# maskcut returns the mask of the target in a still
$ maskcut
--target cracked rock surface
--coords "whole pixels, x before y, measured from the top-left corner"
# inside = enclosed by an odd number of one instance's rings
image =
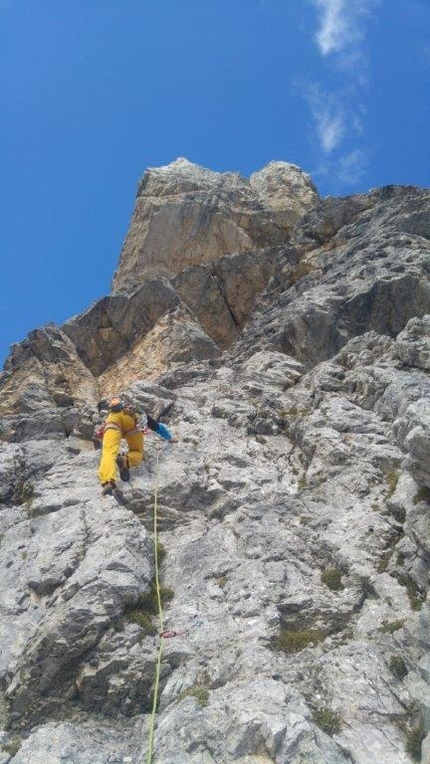
[[[169,281],[163,275],[96,305],[61,330],[49,326],[16,348],[0,381],[9,394],[0,426],[0,720],[0,764],[141,764],[147,760],[154,677],[160,641],[154,583],[153,492],[158,496],[158,542],[165,630],[177,635],[163,638],[153,764],[410,764],[417,759],[429,764],[430,706],[430,382],[430,308],[427,304],[429,261],[427,192],[416,189],[382,189],[348,199],[319,201],[293,225],[279,204],[285,172],[275,162],[269,173],[251,181],[265,209],[263,221],[284,228],[284,240],[266,247],[194,264]],[[91,443],[94,403],[116,379],[132,398],[179,435],[177,444],[146,436],[144,461],[121,486],[125,504],[101,495],[96,476],[99,454]],[[161,179],[171,195],[188,178],[187,193],[201,193],[202,178],[183,165]],[[162,318],[144,313],[151,282],[164,298]],[[255,288],[242,313],[237,288],[242,268]],[[73,370],[65,398],[58,395],[58,368]],[[125,352],[109,342],[111,322],[122,327]],[[185,325],[202,332],[187,349]],[[40,348],[52,344],[44,377]],[[142,363],[149,356],[153,375],[144,378]],[[143,196],[160,181],[150,177],[142,187]],[[124,323],[111,311],[110,305],[122,306]]]

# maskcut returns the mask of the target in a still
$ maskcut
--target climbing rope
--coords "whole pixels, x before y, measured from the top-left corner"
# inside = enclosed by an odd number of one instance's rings
[[[160,641],[156,666],[152,708],[149,726],[149,735],[146,764],[152,764],[153,758],[155,723],[158,699],[160,674],[164,639],[169,639],[173,637],[178,637],[188,635],[188,629],[184,629],[177,631],[164,629],[164,621],[161,592],[159,569],[158,546],[158,500],[159,478],[159,457],[160,449],[157,445],[156,450],[156,459],[154,483],[153,526],[154,550],[155,572],[155,582],[158,610],[159,625],[160,625],[159,635]],[[203,621],[198,621],[196,625],[201,625]]]
[[[158,545],[158,520],[157,516],[158,510],[158,480],[159,458],[159,449],[157,448],[156,462],[154,484],[153,526],[154,548],[155,572],[155,580],[158,608],[158,614],[160,625],[160,642],[156,667],[154,688],[152,710],[149,729],[149,736],[147,756],[147,764],[152,764],[155,723],[158,697],[161,664],[163,649],[163,634],[164,630],[163,623],[163,615],[159,574]]]

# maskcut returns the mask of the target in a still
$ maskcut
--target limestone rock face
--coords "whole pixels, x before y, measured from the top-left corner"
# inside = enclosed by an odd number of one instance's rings
[[[401,359],[407,366],[416,367],[426,371],[430,371],[430,320],[428,314],[419,318],[410,319],[404,331],[399,334],[397,338],[397,348]]]
[[[184,159],[178,159],[169,166],[147,170],[139,186],[132,222],[123,247],[118,268],[113,281],[113,290],[117,292],[132,288],[150,276],[173,276],[189,266],[205,263],[224,255],[277,244],[284,240],[297,218],[317,201],[317,192],[308,176],[295,166],[284,163],[275,163],[253,177],[248,181],[237,173],[217,173],[195,165]]]
[[[184,305],[180,305],[175,311],[167,313],[143,339],[139,339],[131,346],[129,350],[107,368],[98,378],[99,388],[107,395],[114,395],[116,391],[127,388],[133,380],[156,378],[173,365],[192,361],[216,358],[220,353],[218,345],[207,335],[191,313]]]
[[[295,165],[283,162],[270,162],[266,167],[250,176],[250,183],[262,204],[270,211],[278,225],[285,230],[291,230],[305,211],[315,206],[319,199],[317,190],[310,177]]]
[[[371,330],[394,337],[402,331],[410,319],[430,312],[430,244],[428,228],[422,216],[423,209],[430,216],[430,192],[414,188],[395,187],[379,190],[347,200],[327,200],[306,214],[298,223],[283,256],[279,257],[272,281],[273,289],[245,328],[241,341],[244,347],[260,343],[262,348],[277,349],[292,355],[311,366],[339,351],[349,338]],[[415,335],[425,332],[424,323],[421,329],[414,329]],[[274,306],[274,294],[279,302]]]
[[[177,293],[197,317],[201,325],[221,349],[226,349],[237,339],[251,314],[258,296],[265,288],[273,272],[276,261],[276,250],[258,250],[250,252],[223,257],[210,264],[194,266],[186,269],[175,277],[172,282]]]
[[[0,379],[0,645],[0,764],[140,764],[148,758],[150,715],[160,640],[162,649],[153,764],[409,764],[430,759],[430,389],[429,366],[430,304],[429,191],[395,186],[343,199],[316,200],[310,182],[292,166],[274,162],[247,182],[235,175],[223,176],[182,163],[145,175],[141,198],[165,220],[169,204],[175,222],[186,197],[193,215],[209,194],[212,202],[205,235],[214,236],[212,211],[222,209],[249,238],[243,250],[189,262],[177,273],[177,253],[173,250],[169,275],[143,276],[138,263],[133,288],[107,296],[61,327],[46,326],[15,347]],[[97,473],[99,454],[91,443],[96,398],[121,391],[171,428],[179,441],[167,444],[153,434],[145,437],[145,458],[122,486],[123,502],[100,495]],[[159,553],[163,618],[161,626],[154,586],[155,548]],[[296,222],[289,231],[290,188],[299,198]],[[238,198],[245,212],[239,225]],[[157,540],[152,517],[157,506]]]
[[[14,345],[0,377],[0,385],[2,393],[0,401],[0,413],[4,415],[12,414],[18,411],[30,413],[48,406],[68,407],[89,402],[94,404],[97,399],[97,390],[96,381],[87,367],[79,358],[76,348],[64,332],[52,324],[41,329],[37,329],[30,333],[25,342]]]
[[[173,310],[179,305],[179,300],[169,282],[163,279],[150,279],[130,296],[124,295],[109,296],[93,304],[87,311],[73,318],[64,325],[63,330],[74,342],[78,354],[95,375],[99,375],[118,358],[126,353],[133,342],[153,329],[158,320],[169,310]]]

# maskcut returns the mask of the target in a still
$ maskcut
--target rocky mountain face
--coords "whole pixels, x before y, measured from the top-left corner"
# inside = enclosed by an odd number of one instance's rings
[[[213,261],[223,255],[276,245],[284,240],[303,212],[313,206],[319,195],[310,178],[294,165],[274,161],[247,180],[237,173],[218,173],[196,166],[181,158],[166,167],[147,170],[139,184],[133,219],[122,250],[118,269],[113,279],[113,290],[117,292],[135,287],[144,279],[154,276],[172,276],[191,266]]]
[[[36,330],[12,349],[0,379],[0,566],[2,582],[0,620],[0,764],[140,764],[147,762],[153,689],[160,639],[163,648],[153,764],[430,764],[430,192],[412,187],[388,187],[349,197],[320,199],[309,177],[293,165],[275,161],[247,180],[233,173],[217,174],[179,159],[171,165],[145,172],[110,294],[61,327],[50,325]],[[123,486],[126,506],[101,495],[97,479],[98,454],[91,441],[96,401],[121,390],[165,422],[180,439],[172,444],[147,436],[144,461]],[[163,628],[176,635],[161,638],[154,589],[154,495],[158,497],[158,535],[164,609]]]

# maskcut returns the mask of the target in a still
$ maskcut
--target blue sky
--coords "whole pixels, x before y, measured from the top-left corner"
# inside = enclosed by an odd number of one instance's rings
[[[0,362],[6,357],[9,344],[22,340],[30,330],[52,321],[60,324],[108,292],[133,207],[137,183],[146,167],[164,165],[180,156],[210,168],[250,174],[275,158],[295,163],[311,174],[322,195],[345,195],[392,183],[428,186],[430,162],[430,0],[145,0],[0,0],[0,82],[2,97],[0,142],[3,170],[1,188],[1,241]]]

